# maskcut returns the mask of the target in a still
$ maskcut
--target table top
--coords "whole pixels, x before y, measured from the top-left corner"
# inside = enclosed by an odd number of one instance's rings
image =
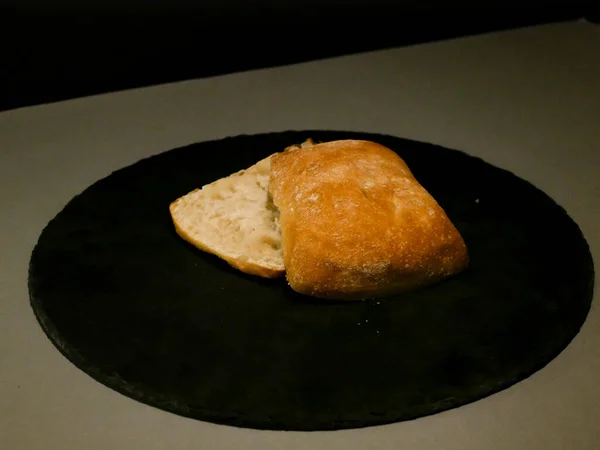
[[[407,422],[357,430],[306,433],[257,431],[210,424],[183,418],[131,400],[99,384],[67,361],[50,343],[35,320],[28,301],[27,272],[30,253],[43,227],[72,197],[98,179],[141,158],[193,142],[239,134],[296,129],[339,129],[385,133],[459,149],[506,169],[538,186],[565,208],[582,229],[596,262],[600,256],[600,125],[600,28],[585,21],[542,26],[204,79],[188,81],[15,110],[0,113],[0,334],[0,448],[25,450],[120,449],[295,449],[456,449],[595,449],[600,438],[600,382],[600,315],[597,288],[589,317],[573,343],[546,367],[515,386],[487,398],[453,410]]]

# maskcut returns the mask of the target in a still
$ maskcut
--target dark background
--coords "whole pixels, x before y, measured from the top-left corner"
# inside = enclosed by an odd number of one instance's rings
[[[466,6],[455,2],[417,2],[352,0],[287,0],[254,2],[237,0],[208,0],[186,4],[163,0],[112,2],[85,1],[85,6],[54,2],[51,7],[46,3],[20,2],[14,6],[0,6],[0,110],[149,85],[293,63],[340,55],[546,23],[572,20],[584,17],[593,18],[594,12],[584,3],[562,1],[542,6],[532,2],[487,2],[485,7]]]

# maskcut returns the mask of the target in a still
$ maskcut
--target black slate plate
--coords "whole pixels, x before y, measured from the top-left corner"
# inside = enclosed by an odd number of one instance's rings
[[[31,304],[43,329],[61,352],[77,366],[102,383],[137,400],[185,416],[218,423],[262,429],[321,430],[361,427],[416,418],[472,402],[508,387],[543,367],[568,345],[583,324],[592,300],[594,271],[590,251],[577,225],[544,193],[514,175],[458,151],[382,135],[311,130],[236,137],[192,145],[146,159],[100,180],[74,199],[46,226],[31,257],[29,280]],[[396,150],[446,211],[469,245],[472,262],[469,271],[436,286],[391,298],[355,303],[325,303],[295,294],[283,282],[242,275],[217,258],[195,250],[175,235],[168,212],[169,203],[188,191],[250,165],[266,155],[308,138],[325,141],[347,137],[374,140]]]

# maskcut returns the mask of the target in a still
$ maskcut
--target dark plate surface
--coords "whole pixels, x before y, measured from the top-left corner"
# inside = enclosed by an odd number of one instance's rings
[[[412,419],[473,402],[512,385],[543,367],[564,349],[583,325],[592,299],[594,271],[590,251],[577,225],[547,195],[516,176],[458,151],[388,136],[360,133],[309,130],[236,137],[191,145],[148,158],[104,178],[73,199],[45,228],[31,257],[29,284],[32,308],[45,332],[65,357],[98,381],[134,399],[178,414],[212,422],[260,429],[321,430],[361,427]],[[464,237],[470,251],[471,268],[459,276],[427,289],[379,300],[350,303],[328,303],[297,295],[281,280],[265,280],[239,273],[217,258],[198,251],[177,237],[170,222],[168,203],[191,190],[255,163],[258,159],[308,137],[322,141],[345,138],[373,139],[401,154],[417,178],[441,204]]]

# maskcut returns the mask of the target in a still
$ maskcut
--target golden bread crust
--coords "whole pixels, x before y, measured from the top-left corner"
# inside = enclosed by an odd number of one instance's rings
[[[351,300],[377,297],[425,286],[464,270],[469,264],[468,252],[462,237],[437,202],[417,181],[403,160],[392,150],[373,142],[357,140],[342,140],[311,145],[288,147],[285,151],[272,156],[269,188],[275,205],[279,208],[284,261],[288,282],[295,291],[314,297]]]

